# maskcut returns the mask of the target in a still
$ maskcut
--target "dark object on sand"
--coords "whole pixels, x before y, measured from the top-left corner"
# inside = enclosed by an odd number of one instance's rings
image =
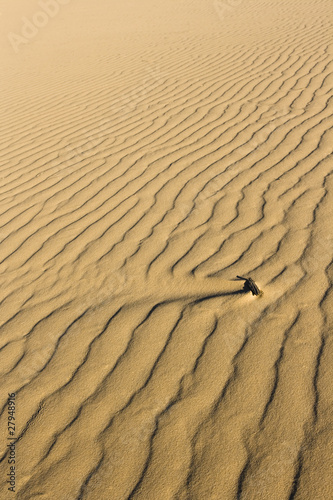
[[[253,295],[260,295],[262,292],[251,277],[245,278],[246,277],[237,276],[237,278],[244,280],[245,280],[244,287],[243,286],[244,291],[251,291]]]

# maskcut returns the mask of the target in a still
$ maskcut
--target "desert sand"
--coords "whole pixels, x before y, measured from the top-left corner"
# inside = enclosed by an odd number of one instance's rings
[[[17,0],[0,4],[1,37],[0,300],[0,498],[24,500],[235,500],[330,500],[332,495],[333,459],[332,223],[333,193],[332,158],[332,3],[328,0],[98,0]],[[263,292],[261,297],[244,292],[237,275],[253,278]]]

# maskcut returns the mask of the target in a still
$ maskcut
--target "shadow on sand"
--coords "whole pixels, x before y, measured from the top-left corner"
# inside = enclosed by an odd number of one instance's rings
[[[240,290],[232,291],[228,292],[224,292],[200,297],[192,301],[194,302],[191,303],[199,303],[209,299],[212,299],[221,297],[234,295],[245,294],[249,291],[247,290],[244,289]]]

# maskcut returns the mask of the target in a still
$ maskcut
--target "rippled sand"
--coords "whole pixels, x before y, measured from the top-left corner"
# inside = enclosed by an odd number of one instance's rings
[[[333,186],[332,165],[332,3],[327,0],[168,0],[160,1],[17,0],[1,4],[2,116],[0,142],[0,370],[1,402],[0,499],[91,500],[310,500],[332,499],[333,456],[332,229]],[[7,445],[8,393],[16,393],[16,494],[7,490],[6,475],[9,471]],[[244,292],[236,275],[252,276],[264,293],[260,298]]]

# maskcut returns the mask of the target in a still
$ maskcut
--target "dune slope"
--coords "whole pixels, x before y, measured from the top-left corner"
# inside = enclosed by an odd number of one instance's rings
[[[63,500],[189,500],[330,499],[333,468],[332,216],[333,196],[332,155],[333,133],[331,2],[324,0],[242,0],[126,1],[85,1],[18,2],[1,7],[4,68],[0,146],[0,445],[0,498],[14,498],[8,487],[8,393],[16,394],[16,499]],[[252,276],[264,293],[259,298],[243,292],[239,276]]]

